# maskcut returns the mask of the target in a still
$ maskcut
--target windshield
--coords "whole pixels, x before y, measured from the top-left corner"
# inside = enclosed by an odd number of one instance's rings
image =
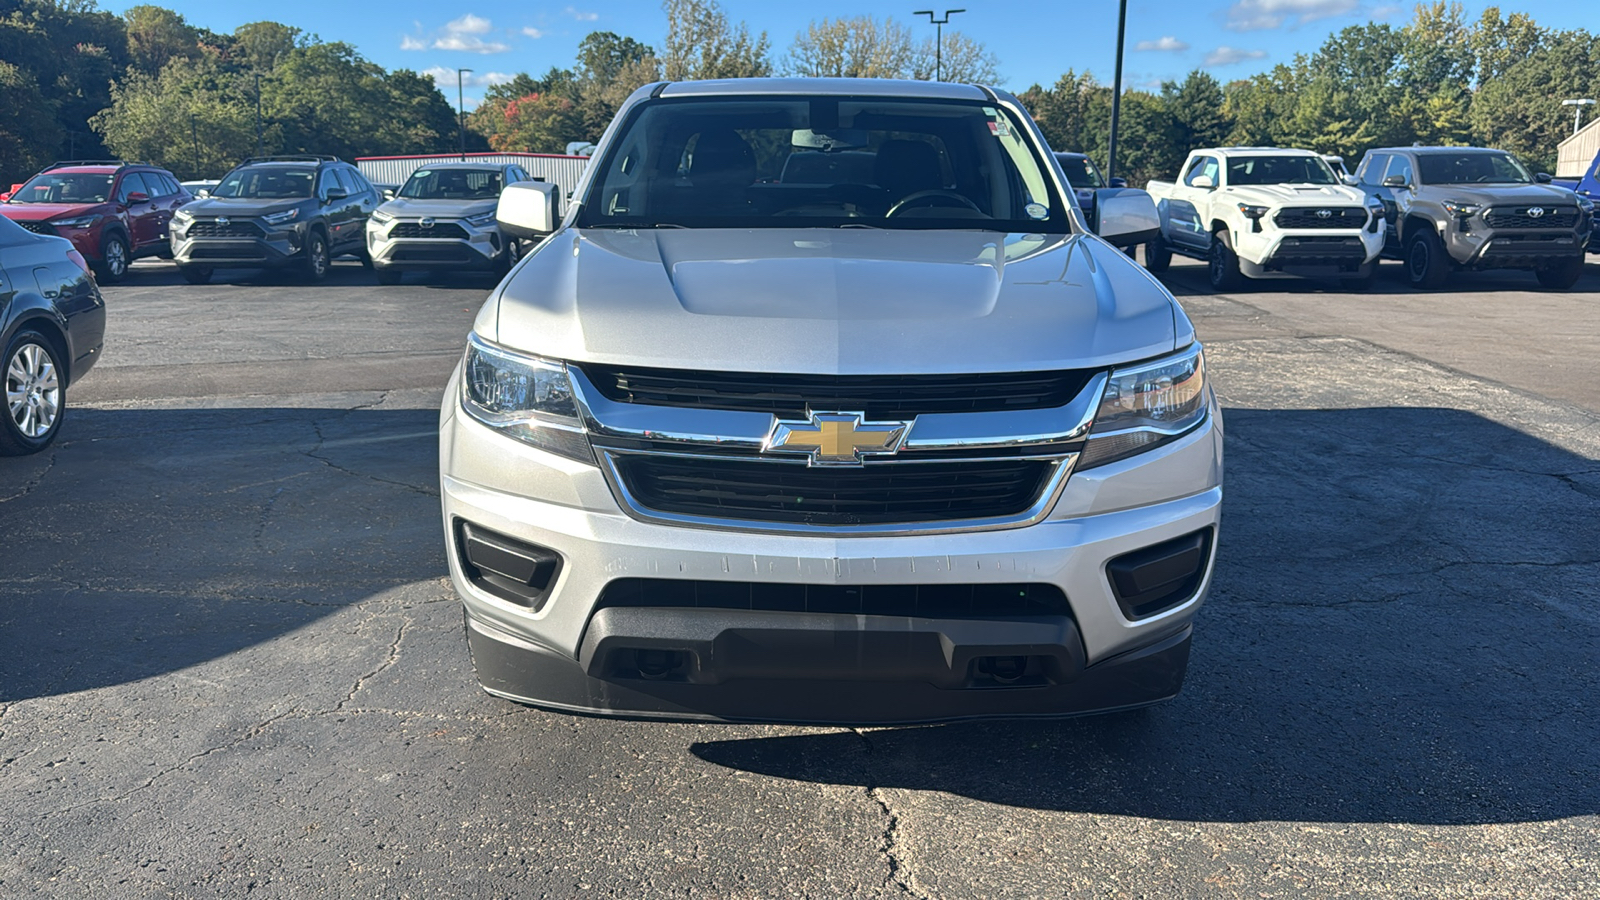
[[[1066,208],[1023,129],[1002,109],[979,102],[934,101],[894,98],[732,96],[659,99],[640,105],[619,129],[584,198],[579,227],[843,227],[979,229],[1034,232],[1071,230]]]
[[[1431,153],[1418,155],[1420,182],[1427,184],[1508,183],[1531,183],[1534,179],[1525,167],[1508,153]]]
[[[47,174],[39,175],[30,180],[14,193],[9,202],[16,203],[59,203],[74,204],[107,202],[114,177],[110,174]]]
[[[499,196],[502,186],[502,174],[498,169],[452,169],[422,169],[413,173],[399,192],[400,197],[412,199],[446,199],[467,200],[492,199]]]
[[[1105,183],[1092,161],[1085,157],[1057,154],[1056,157],[1070,185],[1076,189],[1096,189],[1105,187]]]
[[[232,198],[279,199],[298,199],[311,197],[316,173],[314,169],[304,168],[253,167],[230,172],[211,192],[213,197]]]
[[[1319,157],[1299,156],[1251,156],[1247,157],[1230,157],[1228,161],[1228,182],[1229,186],[1283,184],[1306,184],[1331,185],[1340,183],[1326,162]]]

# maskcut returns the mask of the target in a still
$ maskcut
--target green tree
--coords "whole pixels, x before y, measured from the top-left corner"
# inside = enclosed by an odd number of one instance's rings
[[[593,32],[580,43],[574,80],[575,100],[582,125],[579,133],[570,140],[597,140],[627,97],[638,87],[661,79],[661,66],[651,47],[633,39],[608,32]]]
[[[662,60],[665,77],[671,81],[770,76],[773,70],[769,54],[770,44],[765,31],[753,38],[744,22],[734,30],[718,0],[664,0],[663,7],[668,19],[664,53]]]
[[[1571,133],[1571,112],[1560,105],[1562,99],[1600,96],[1600,46],[1592,34],[1580,31],[1547,33],[1538,51],[1509,66],[1502,75],[1479,88],[1471,107],[1472,136],[1478,143],[1515,152],[1539,171],[1553,171],[1558,143]]]
[[[193,58],[200,53],[199,31],[187,23],[181,15],[162,7],[151,5],[137,5],[124,12],[130,64],[137,71],[151,75],[158,73],[171,60],[177,58]]]
[[[804,31],[798,33],[790,47],[785,66],[787,72],[795,76],[830,77],[906,78],[911,76],[917,55],[910,29],[891,18],[880,19],[862,15],[848,18],[813,20]]]
[[[0,191],[9,191],[11,184],[21,181],[47,163],[54,154],[53,148],[61,142],[61,130],[34,77],[15,65],[0,60],[0,110],[5,111],[0,117]]]
[[[1221,145],[1234,126],[1227,114],[1222,85],[1209,73],[1197,69],[1190,72],[1181,83],[1169,81],[1161,85],[1161,98],[1165,109],[1172,119],[1178,145],[1186,149]]]
[[[912,77],[921,80],[933,80],[937,70],[944,81],[958,83],[991,84],[1000,81],[995,55],[982,43],[958,31],[944,31],[942,46],[933,38],[926,39],[917,47],[912,66]]]

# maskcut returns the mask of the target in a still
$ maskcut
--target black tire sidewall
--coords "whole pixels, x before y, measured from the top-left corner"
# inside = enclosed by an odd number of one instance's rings
[[[308,235],[305,250],[305,259],[303,263],[304,275],[314,281],[320,281],[326,278],[331,264],[331,253],[328,246],[327,238],[319,231],[313,231]],[[318,263],[320,257],[320,270]]]
[[[0,407],[0,418],[5,419],[0,424],[0,456],[16,456],[37,453],[50,445],[59,433],[67,412],[66,380],[57,349],[47,337],[27,327],[17,331],[0,356],[0,380],[3,380],[13,357],[26,344],[33,343],[43,348],[55,369],[60,383],[60,403],[56,419],[49,430],[41,438],[30,438],[22,434],[12,419],[9,406]]]

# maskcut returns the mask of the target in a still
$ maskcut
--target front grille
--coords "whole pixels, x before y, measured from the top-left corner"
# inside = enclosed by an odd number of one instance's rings
[[[836,376],[670,370],[581,364],[582,371],[605,398],[612,401],[674,407],[760,412],[789,417],[804,417],[808,409],[860,411],[870,418],[907,418],[927,414],[1058,408],[1071,401],[1096,373],[1092,370],[952,375]]]
[[[1274,221],[1280,229],[1357,229],[1367,224],[1368,212],[1362,207],[1310,207],[1283,209],[1274,217]],[[1319,215],[1322,211],[1330,214],[1326,217]]]
[[[395,224],[389,232],[389,238],[426,239],[444,239],[463,240],[468,238],[467,232],[456,223],[442,223],[427,227],[418,222],[401,221]]]
[[[1013,618],[1027,616],[1067,616],[1071,614],[1064,592],[1050,584],[817,585],[626,578],[607,583],[595,607],[653,607],[698,608],[973,619]]]
[[[460,245],[434,246],[417,246],[403,247],[394,251],[389,258],[395,261],[426,262],[460,262],[469,261],[475,255],[473,251]]]
[[[265,254],[254,246],[237,247],[221,246],[199,247],[193,249],[190,254],[190,259],[262,260],[266,258]]]
[[[798,525],[837,526],[932,523],[1014,516],[1029,510],[1047,484],[1055,464],[1046,460],[1001,459],[993,461],[950,463],[882,463],[849,468],[812,468],[799,464],[732,459],[687,458],[651,455],[618,455],[614,464],[628,492],[643,508],[669,514]]]
[[[261,237],[265,232],[253,221],[231,221],[225,224],[212,220],[196,220],[188,228],[185,235],[189,238],[234,238],[251,239]]]
[[[1484,215],[1485,222],[1493,229],[1572,229],[1576,227],[1578,216],[1577,207],[1560,207],[1519,206],[1489,209]],[[1529,209],[1543,209],[1542,215],[1535,216],[1529,215]]]
[[[51,226],[43,222],[31,221],[19,221],[15,223],[29,231],[38,234],[52,236],[56,235],[55,229]]]

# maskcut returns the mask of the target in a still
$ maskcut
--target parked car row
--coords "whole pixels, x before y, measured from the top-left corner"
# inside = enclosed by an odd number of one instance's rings
[[[1550,175],[1532,173],[1508,152],[1478,148],[1417,146],[1368,150],[1353,175],[1337,176],[1325,157],[1308,151],[1265,147],[1202,148],[1191,152],[1176,182],[1151,181],[1146,188],[1157,202],[1161,230],[1146,246],[1147,267],[1163,272],[1175,254],[1206,261],[1210,283],[1216,290],[1232,290],[1246,280],[1288,277],[1336,277],[1355,289],[1367,285],[1380,259],[1401,260],[1409,283],[1424,288],[1440,287],[1453,271],[1504,268],[1531,270],[1545,288],[1568,289],[1580,279],[1596,218],[1592,199],[1553,183]]]

